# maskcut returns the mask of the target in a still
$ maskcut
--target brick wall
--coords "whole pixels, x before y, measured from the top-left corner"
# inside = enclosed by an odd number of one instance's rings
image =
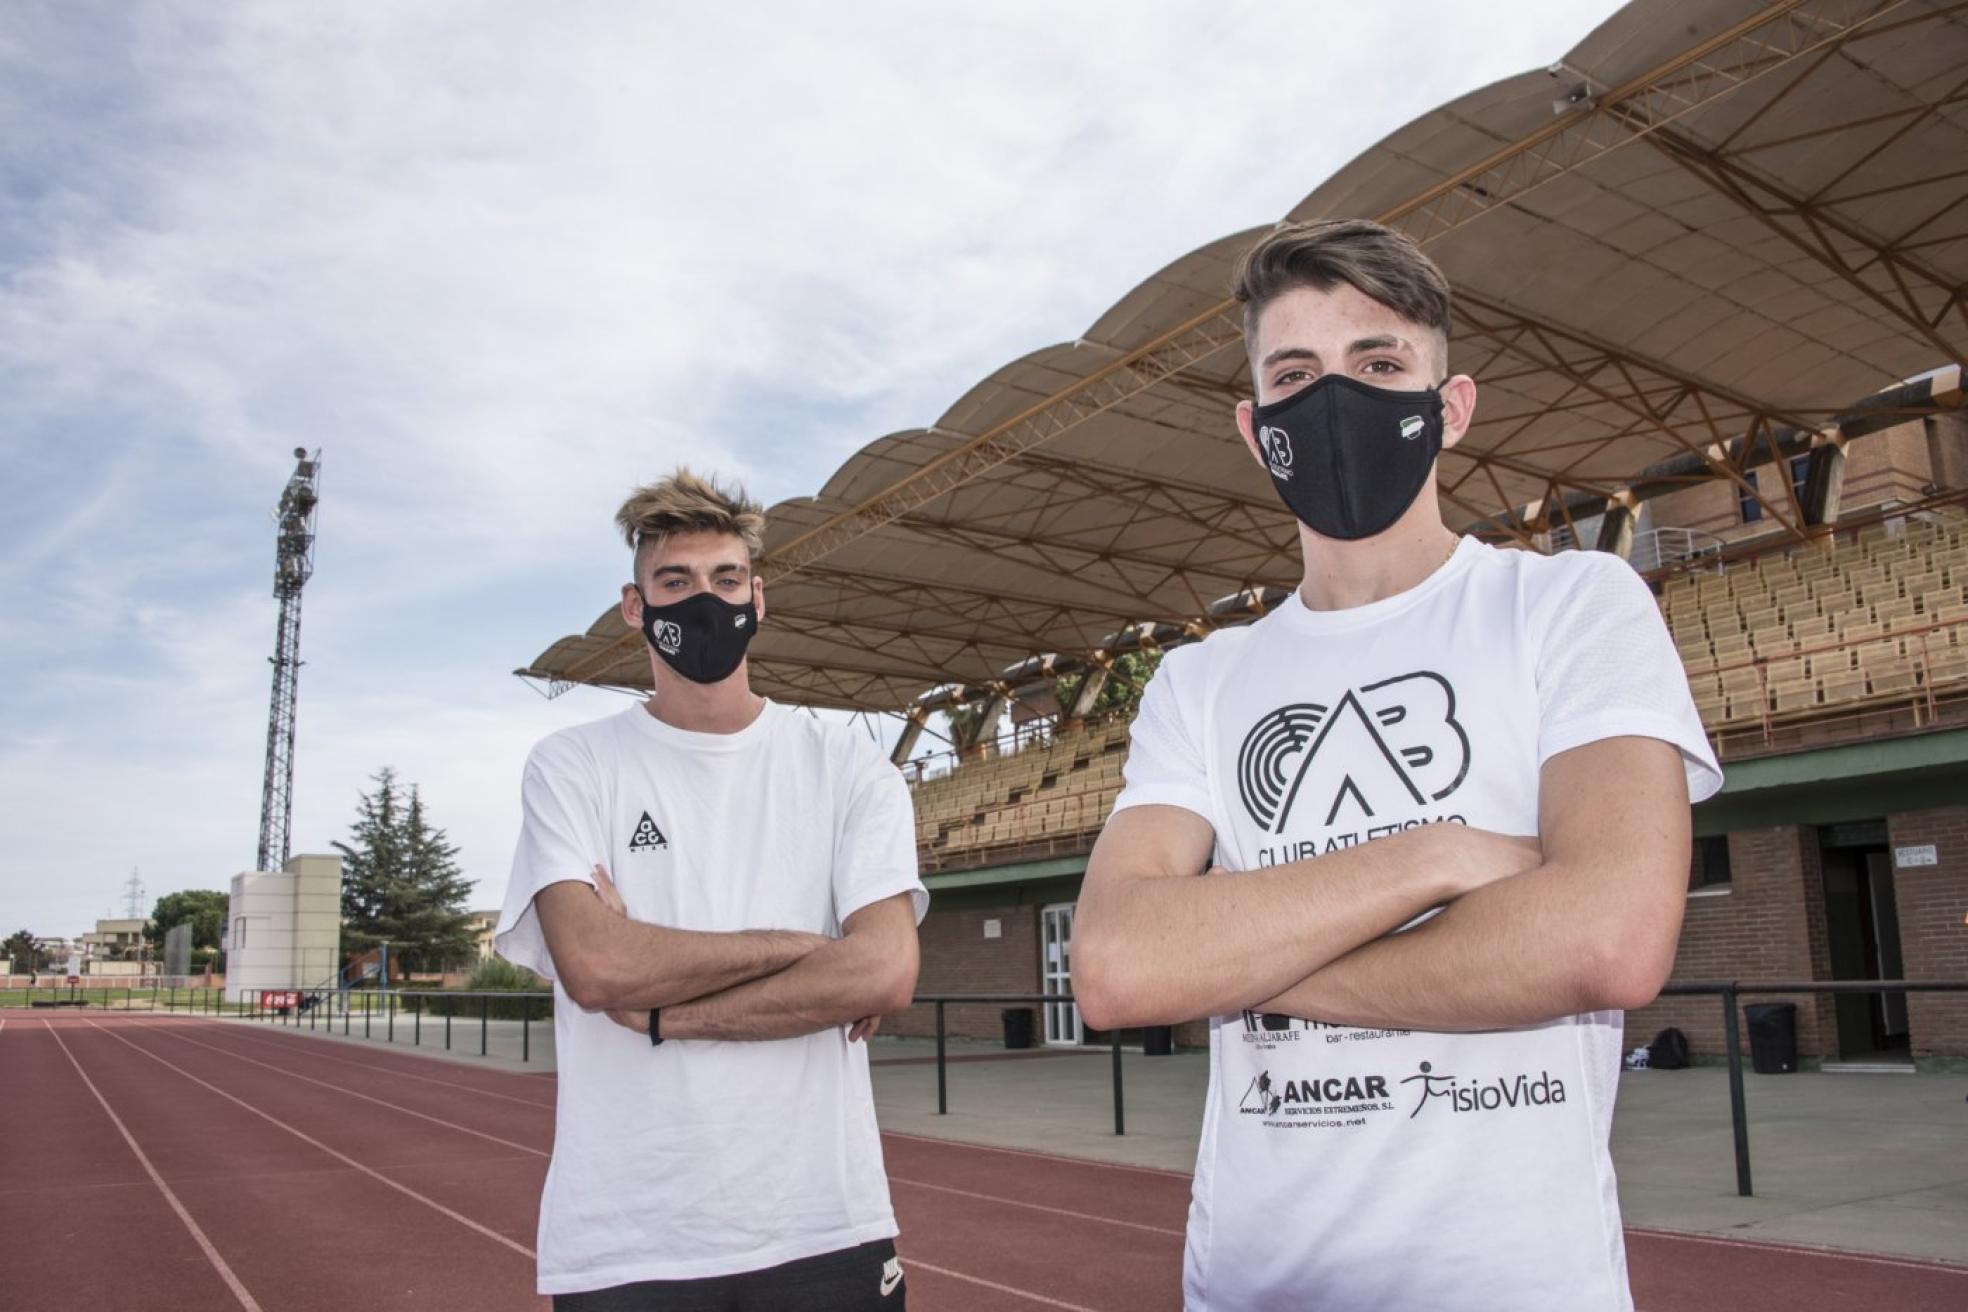
[[[1904,970],[1909,979],[1968,980],[1968,843],[1968,806],[1888,816],[1890,846],[1934,845],[1939,859],[1937,866],[1894,869],[1894,884],[1899,917]],[[1908,994],[1909,1021],[1914,1058],[1968,1055],[1968,994]]]
[[[1029,905],[938,911],[933,907],[918,930],[922,959],[916,993],[1037,993],[1041,988],[1038,908]],[[999,1004],[946,1007],[946,1030],[949,1035],[1001,1041],[1003,1033]],[[925,1037],[934,1035],[934,1007],[920,1004],[884,1022],[884,1034]],[[995,919],[1001,923],[1002,937],[984,938],[985,921]],[[1044,1041],[1035,1015],[1035,1043]]]
[[[1811,901],[1816,898],[1817,939],[1823,940],[1822,882],[1817,863],[1817,837],[1814,829],[1785,826],[1745,830],[1728,835],[1733,880],[1727,893],[1692,896],[1688,899],[1672,978],[1683,980],[1811,979],[1815,977]],[[1627,1015],[1628,1048],[1646,1042],[1670,1024],[1684,1031],[1696,1056],[1717,1059],[1724,1054],[1721,1006],[1716,996],[1669,996]],[[1799,1055],[1822,1056],[1834,1031],[1829,1012],[1806,995],[1749,1000],[1797,1002]],[[1747,1028],[1741,1036],[1747,1052]]]
[[[1926,425],[1917,419],[1879,433],[1869,434],[1848,444],[1840,502],[1841,516],[1849,516],[1890,499],[1909,502],[1922,500],[1933,476]],[[1765,536],[1779,529],[1768,517],[1756,523],[1742,524],[1736,485],[1712,480],[1658,497],[1649,502],[1651,523],[1658,527],[1680,527],[1711,533],[1729,542]],[[1788,470],[1770,462],[1755,468],[1759,492],[1789,513],[1783,489]]]
[[[1926,430],[1922,423],[1914,421],[1848,443],[1841,513],[1849,513],[1890,500],[1909,502],[1923,500],[1932,477]]]

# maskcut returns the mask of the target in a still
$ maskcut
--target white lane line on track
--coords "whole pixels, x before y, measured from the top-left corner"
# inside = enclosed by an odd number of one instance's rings
[[[1096,1310],[1005,1284],[938,1266],[902,1255],[903,1272],[914,1268],[1015,1296],[1046,1306],[1061,1309],[1065,1312],[1096,1312]]]
[[[240,1098],[212,1084],[105,1027],[94,1026],[139,1053],[233,1103],[380,1183],[426,1205],[472,1230],[531,1260],[536,1258],[535,1252],[503,1235],[349,1157]]]
[[[891,1175],[887,1176],[891,1182],[979,1200],[1009,1205],[1065,1217],[1095,1222],[1179,1238],[1185,1237],[1186,1231],[1028,1202],[1016,1199]]]
[[[311,1083],[395,1110],[404,1112],[421,1119],[469,1134],[540,1156],[548,1156],[548,1154],[535,1149],[477,1131],[434,1117],[350,1090],[320,1081],[245,1056],[192,1039],[180,1034],[173,1034],[171,1037],[245,1061]],[[976,1199],[986,1201],[996,1202],[1052,1214],[1108,1224],[1160,1234],[1181,1237],[1184,1232],[1149,1225],[1030,1203],[1025,1201],[933,1184],[926,1182],[891,1177],[895,1182]],[[1095,1310],[1033,1292],[980,1277],[919,1261],[905,1258],[905,1267],[914,1266],[938,1275],[987,1288],[1031,1301],[1044,1306],[1062,1309],[1066,1312],[1095,1312]],[[423,1080],[427,1078],[364,1063],[343,1061],[344,1064],[391,1074],[401,1074],[408,1078]],[[1106,1165],[1099,1163],[1084,1163],[1077,1159],[1061,1158],[1048,1158],[1052,1160],[1062,1161],[1075,1165]],[[431,1080],[449,1090],[457,1087],[439,1081]],[[291,1045],[276,1042],[271,1046],[278,1046],[291,1051]],[[318,1053],[316,1055],[329,1060],[343,1060]],[[171,1029],[193,1028],[193,1026],[175,1025]],[[939,1140],[923,1140],[930,1143],[941,1144],[946,1142]],[[1047,1157],[1043,1154],[1022,1154],[1030,1156]],[[1142,1168],[1129,1168],[1124,1167],[1115,1169],[1129,1170]],[[511,1101],[526,1101],[519,1099],[507,1099]],[[195,1028],[205,1028],[201,1024]],[[955,1145],[961,1147],[970,1145]],[[492,1094],[496,1097],[503,1096]]]
[[[548,1152],[317,1079],[173,1032],[170,1037],[271,1071],[503,1146],[543,1158],[551,1157]],[[1090,1221],[1179,1238],[1184,1236],[1185,1231],[1033,1203],[1028,1201],[891,1175],[890,1182],[978,1200],[1002,1204],[1080,1220]]]
[[[1192,1179],[1191,1173],[1107,1162],[1098,1160],[987,1145],[897,1131],[882,1130],[883,1137],[972,1151],[1017,1156],[1103,1170],[1135,1173],[1184,1180]]]
[[[1630,1235],[1789,1255],[1820,1257],[1833,1260],[1858,1262],[1945,1274],[1968,1278],[1968,1267],[1939,1260],[1930,1261],[1873,1254],[1853,1249],[1819,1247],[1801,1244],[1738,1239],[1694,1233],[1628,1226],[1625,1231]]]
[[[190,1233],[213,1267],[246,1312],[263,1312],[260,1306],[222,1257],[179,1199],[160,1175],[127,1128],[58,1034],[49,1026],[51,1035],[117,1129],[152,1181]]]
[[[354,1061],[324,1052],[311,1052],[313,1056],[340,1064],[437,1085],[451,1092],[466,1092],[548,1111],[554,1111],[554,1104],[500,1093],[465,1084],[456,1083],[376,1064]],[[194,1022],[194,1027],[203,1028],[213,1026],[267,1046],[287,1051],[300,1051],[294,1046],[307,1040],[281,1040],[235,1028],[222,1022]],[[424,1060],[439,1060],[428,1057]]]
[[[437,1125],[482,1139],[515,1150],[543,1158],[550,1158],[550,1153],[532,1146],[503,1138],[309,1076],[177,1033],[171,1032],[169,1037],[279,1074],[327,1089]]]

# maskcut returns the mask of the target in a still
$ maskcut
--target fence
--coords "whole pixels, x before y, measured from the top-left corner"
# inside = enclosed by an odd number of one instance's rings
[[[522,1062],[530,1061],[532,1022],[552,1019],[554,994],[510,991],[288,990],[256,993],[250,1001],[226,1004],[219,989],[70,988],[34,990],[34,994],[62,995],[32,1005],[83,1005],[95,1001],[112,1010],[119,994],[123,1009],[238,1016],[265,1022],[332,1032],[339,1017],[344,1035],[352,1035],[355,1015],[361,1014],[364,1038],[373,1038],[380,1018],[385,1041],[395,1042],[399,1017],[407,1017],[413,1046],[421,1046],[424,1019],[442,1020],[445,1051],[453,1047],[453,1020],[460,1014],[479,1023],[479,1056],[488,1055],[496,1003],[502,1020],[519,1019]],[[1890,981],[1673,981],[1662,988],[1662,995],[1716,995],[1722,1004],[1738,1195],[1753,1196],[1739,1011],[1741,998],[1790,994],[1968,992],[1968,981]],[[935,1007],[935,1056],[938,1115],[948,1115],[947,1036],[945,1010],[948,1004],[1071,1004],[1070,993],[916,995],[912,1002]],[[1126,1134],[1121,1030],[1110,1035],[1114,1135]]]
[[[911,1000],[915,1004],[934,1004],[938,1115],[948,1115],[945,1004],[1049,1004],[1070,1004],[1075,1001],[1071,994],[1046,994],[918,995]],[[1122,1060],[1122,1030],[1111,1032],[1111,1051],[1114,1135],[1125,1135],[1125,1117]]]
[[[421,1047],[425,1019],[442,1023],[443,1050],[452,1051],[455,1018],[478,1021],[480,1057],[490,1055],[491,1020],[520,1022],[520,1061],[531,1062],[531,1025],[552,1019],[554,995],[548,991],[317,990],[268,990],[255,994],[245,1013],[254,1019],[332,1033],[339,1018],[344,1036],[353,1036],[355,1017],[361,1015],[363,1037],[374,1039],[380,1019],[384,1041],[394,1043],[400,1018],[409,1028],[412,1047]]]
[[[1663,995],[1718,995],[1722,1001],[1738,1191],[1739,1196],[1752,1197],[1751,1167],[1738,1014],[1739,997],[1808,993],[1836,994],[1843,993],[1903,994],[1913,992],[1968,992],[1968,981],[1895,981],[1738,982],[1706,981],[1669,982],[1662,990]]]
[[[245,1004],[225,1003],[223,985],[206,986],[200,976],[188,977],[199,982],[195,985],[165,983],[151,976],[136,984],[108,985],[81,977],[85,982],[71,986],[58,977],[42,976],[31,987],[22,976],[20,984],[0,987],[0,1006],[59,1007],[94,1005],[106,1010],[139,1011],[193,1011],[205,1014],[243,1015],[250,1009]]]

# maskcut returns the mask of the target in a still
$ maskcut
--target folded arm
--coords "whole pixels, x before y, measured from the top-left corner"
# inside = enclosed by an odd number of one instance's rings
[[[631,920],[607,907],[595,888],[577,880],[565,880],[542,889],[533,899],[558,979],[574,1003],[588,1010],[643,1010],[669,1006],[784,970],[832,940],[800,931],[752,930],[726,933],[684,930]]]
[[[842,938],[823,941],[821,946],[778,973],[662,1009],[661,1034],[666,1039],[769,1040],[796,1037],[904,1010],[910,1005],[918,972],[919,954],[913,896],[906,892],[863,907],[845,920]]]
[[[1689,798],[1680,754],[1672,744],[1649,738],[1620,736],[1557,754],[1544,765],[1540,781],[1540,833],[1545,859],[1536,869],[1471,892],[1415,930],[1369,942],[1264,1003],[1260,1009],[1335,1023],[1382,1028],[1471,1031],[1535,1024],[1587,1011],[1633,1009],[1653,1000],[1672,970],[1685,898],[1690,844]]]
[[[1529,868],[1533,845],[1454,826],[1430,825],[1313,859],[1247,872],[1202,872],[1213,844],[1213,830],[1200,816],[1179,807],[1155,805],[1125,809],[1110,818],[1090,858],[1075,920],[1073,976],[1076,1001],[1089,1025],[1102,1029],[1173,1023],[1255,1007],[1338,957],[1481,882]]]

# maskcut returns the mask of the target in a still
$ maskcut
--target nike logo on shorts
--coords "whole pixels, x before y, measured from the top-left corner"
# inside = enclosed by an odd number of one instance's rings
[[[902,1283],[903,1273],[899,1257],[893,1257],[888,1259],[884,1265],[880,1286],[880,1294],[884,1297],[891,1296]]]

